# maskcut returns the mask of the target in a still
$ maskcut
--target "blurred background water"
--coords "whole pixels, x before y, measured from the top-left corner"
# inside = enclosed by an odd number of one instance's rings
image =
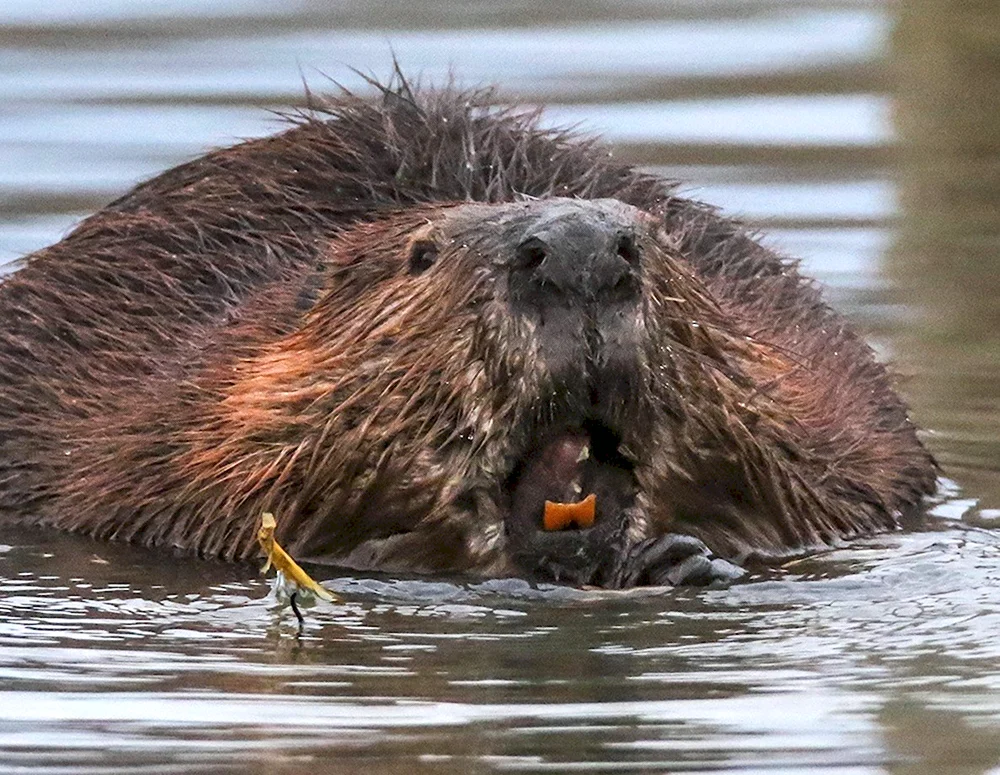
[[[19,257],[60,238],[75,222],[144,178],[213,147],[281,129],[273,110],[304,104],[304,89],[367,88],[353,69],[387,78],[393,57],[425,82],[496,83],[509,99],[548,104],[547,121],[603,134],[618,157],[687,181],[683,189],[761,227],[769,244],[796,257],[902,375],[901,384],[945,471],[937,530],[881,538],[794,564],[780,574],[730,589],[590,593],[510,582],[480,583],[327,575],[346,602],[311,609],[304,637],[266,608],[266,588],[253,567],[208,563],[34,531],[0,531],[0,771],[53,773],[274,772],[673,772],[1000,773],[1000,565],[1000,514],[997,267],[1000,248],[1000,3],[979,1],[618,0],[614,2],[233,0],[4,0],[0,5],[0,263],[11,269]]]

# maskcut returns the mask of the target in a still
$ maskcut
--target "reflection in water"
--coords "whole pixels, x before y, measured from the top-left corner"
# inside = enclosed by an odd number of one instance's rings
[[[591,592],[505,581],[477,583],[350,576],[327,581],[345,602],[310,609],[301,639],[291,616],[275,617],[257,567],[203,562],[37,531],[0,532],[0,769],[50,772],[533,772],[616,771],[894,773],[978,773],[1000,764],[1000,541],[992,532],[957,528],[884,538],[791,564],[781,573],[727,590]],[[565,3],[303,2],[292,5],[246,0],[169,0],[160,3],[5,0],[0,6],[0,262],[53,241],[80,216],[117,196],[135,181],[216,145],[279,126],[261,107],[302,103],[300,66],[313,86],[323,87],[313,67],[359,85],[345,65],[387,74],[390,44],[408,68],[440,81],[452,66],[466,83],[499,81],[506,93],[553,103],[552,122],[581,122],[608,135],[618,155],[688,181],[684,190],[768,226],[770,243],[804,258],[806,271],[827,284],[828,298],[872,333],[880,352],[904,355],[915,376],[906,386],[948,471],[991,499],[998,490],[994,277],[985,269],[996,248],[995,137],[990,119],[994,69],[983,52],[995,19],[968,19],[942,0],[886,6],[858,1],[714,0],[577,4],[570,19]],[[881,48],[893,21],[899,15],[896,37],[903,233],[894,233],[891,131]],[[879,273],[882,254],[893,244],[891,276],[921,295],[918,316]],[[953,518],[975,503],[946,492],[937,513]]]
[[[31,531],[17,534],[0,561],[0,671],[6,691],[0,710],[0,745],[12,764],[90,762],[106,770],[144,763],[172,764],[182,771],[231,771],[268,761],[277,766],[322,762],[322,772],[354,772],[358,756],[380,762],[386,773],[433,762],[439,770],[573,771],[587,762],[615,762],[638,769],[823,767],[838,771],[920,771],[913,762],[965,762],[967,772],[1000,759],[995,723],[1000,705],[994,666],[1000,654],[994,635],[1000,622],[1000,538],[981,532],[900,536],[797,563],[785,576],[724,590],[590,592],[501,581],[466,584],[350,577],[326,581],[349,602],[311,609],[305,636],[296,640],[293,620],[275,621],[254,567],[170,560],[160,554]],[[929,742],[936,723],[952,743]]]
[[[1000,747],[1000,733],[995,724],[977,722],[961,712],[954,710],[932,691],[916,689],[909,692],[900,692],[901,697],[886,704],[879,712],[878,719],[885,732],[887,742],[892,749],[904,753],[888,770],[895,775],[922,775],[926,773],[948,773],[952,775],[973,775],[995,771]],[[926,658],[921,666],[927,671],[944,667],[936,659]]]
[[[921,420],[938,432],[933,442],[943,464],[956,472],[971,493],[982,496],[993,513],[1000,516],[1000,483],[995,472],[1000,461],[1000,317],[1000,153],[1000,122],[996,121],[1000,97],[1000,15],[992,4],[966,4],[935,0],[901,5],[893,46],[893,65],[898,85],[894,112],[900,137],[899,174],[903,224],[893,256],[893,267],[912,315],[904,356],[915,373],[911,392]]]

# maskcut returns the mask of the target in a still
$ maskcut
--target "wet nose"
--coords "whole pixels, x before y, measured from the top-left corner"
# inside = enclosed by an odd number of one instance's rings
[[[616,223],[597,213],[573,212],[539,223],[528,230],[517,245],[512,267],[514,284],[525,302],[538,305],[585,303],[609,303],[636,299],[639,294],[639,252],[634,232],[627,224]]]

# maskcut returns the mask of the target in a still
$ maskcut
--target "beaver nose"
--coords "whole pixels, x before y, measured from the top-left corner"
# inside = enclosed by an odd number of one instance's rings
[[[512,267],[524,301],[545,306],[559,299],[564,303],[585,302],[610,303],[635,299],[639,294],[639,252],[633,231],[626,225],[613,222],[596,214],[577,212],[560,216],[536,225],[525,234],[517,246]]]

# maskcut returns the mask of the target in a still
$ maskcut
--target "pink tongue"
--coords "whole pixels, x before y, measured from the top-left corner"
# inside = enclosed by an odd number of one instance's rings
[[[574,492],[572,485],[580,473],[584,448],[590,443],[588,435],[567,433],[554,439],[536,453],[524,468],[517,488],[532,501],[537,501],[539,509],[546,500],[565,503],[571,503],[580,500],[582,496],[580,492]]]

